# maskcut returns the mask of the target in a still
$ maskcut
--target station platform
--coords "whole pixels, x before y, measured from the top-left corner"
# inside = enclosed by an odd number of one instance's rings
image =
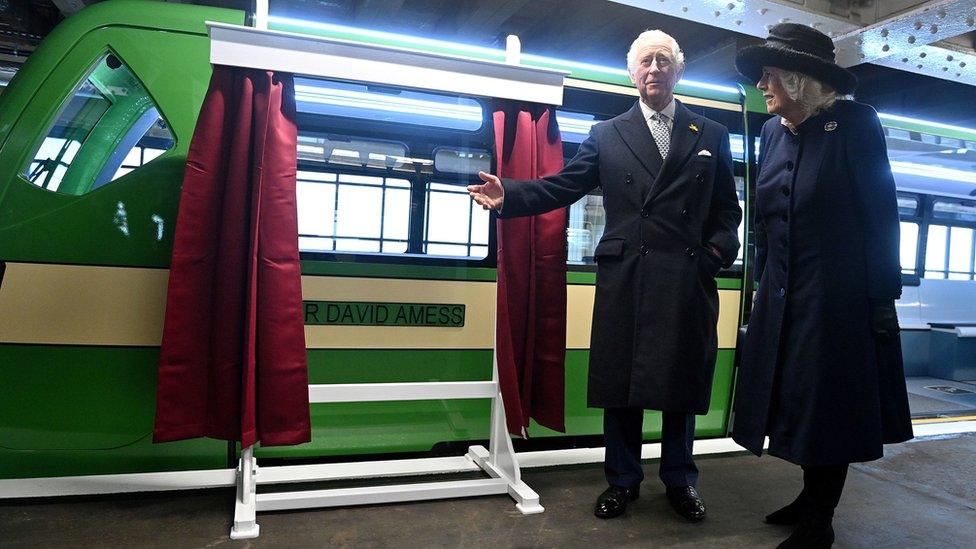
[[[763,515],[790,501],[801,488],[801,469],[775,458],[735,453],[696,457],[701,473],[699,486],[708,506],[708,517],[698,525],[684,522],[670,510],[657,476],[657,459],[645,460],[646,479],[640,497],[621,518],[604,521],[592,516],[593,499],[606,486],[600,464],[523,468],[523,479],[540,494],[545,513],[525,516],[518,512],[507,495],[455,500],[265,513],[260,514],[261,534],[257,539],[235,542],[227,537],[233,511],[234,490],[227,488],[177,492],[12,500],[0,502],[0,547],[163,547],[262,546],[475,547],[773,547],[789,534],[789,528],[763,524]],[[883,460],[853,466],[835,520],[836,547],[911,547],[976,548],[976,432],[922,438],[887,448]]]

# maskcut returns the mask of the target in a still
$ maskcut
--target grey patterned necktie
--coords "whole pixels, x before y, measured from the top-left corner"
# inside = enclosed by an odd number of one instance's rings
[[[651,117],[651,123],[650,127],[652,135],[656,143],[661,154],[662,158],[666,158],[669,150],[670,132],[667,122],[667,117],[660,113],[655,112]]]

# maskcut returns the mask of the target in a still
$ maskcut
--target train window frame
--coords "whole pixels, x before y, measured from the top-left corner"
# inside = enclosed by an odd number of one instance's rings
[[[915,278],[920,277],[924,270],[925,250],[924,243],[927,239],[927,224],[925,220],[926,196],[920,194],[902,191],[896,191],[896,201],[906,201],[910,200],[914,202],[914,208],[910,211],[898,204],[898,215],[900,228],[904,225],[914,225],[916,234],[913,252],[915,259],[914,263],[909,267],[900,263],[900,270],[904,281],[914,284]],[[899,259],[906,255],[904,247],[906,243],[904,231],[900,231],[899,252]]]
[[[178,147],[178,138],[159,102],[129,63],[113,47],[103,46],[87,57],[82,75],[67,86],[55,108],[49,109],[44,117],[46,130],[37,134],[30,147],[26,147],[17,174],[21,180],[32,186],[57,195],[76,197],[89,194],[123,179],[130,173],[164,156]],[[84,163],[78,164],[74,161],[98,143],[88,143],[94,131],[102,127],[104,119],[116,105],[90,81],[102,64],[112,70],[124,69],[124,75],[139,92],[138,99],[148,104],[136,120],[119,126],[120,131],[107,137],[113,138],[111,152],[94,157],[95,162],[84,172]],[[45,171],[37,157],[52,138],[52,133],[69,110],[74,100],[87,84],[109,104],[84,131],[83,140],[63,140],[62,153],[69,142],[77,143],[68,162],[62,163],[59,156],[55,163],[64,164],[51,172],[41,186],[34,180]],[[146,139],[157,124],[167,133],[162,138],[163,152],[144,162],[144,148],[160,149],[140,144]],[[135,149],[140,149],[138,165],[123,166]],[[58,169],[63,169],[53,188],[49,188],[51,177],[58,173]],[[128,98],[128,93],[120,95]]]
[[[976,280],[976,220],[957,219],[936,216],[936,204],[944,201],[963,202],[976,207],[976,201],[957,196],[931,195],[924,195],[924,219],[920,232],[924,229],[924,239],[920,248],[919,269],[917,273],[921,279],[934,280],[954,280],[969,281]],[[952,269],[953,251],[953,230],[969,231],[970,238],[968,249],[968,268],[963,270]],[[935,243],[932,238],[933,231],[943,230],[946,236]],[[930,257],[934,260],[941,259],[941,268],[930,262]],[[936,243],[941,245],[937,247],[932,247]],[[923,249],[925,257],[921,257]]]
[[[437,156],[441,152],[447,150],[461,152],[487,153],[489,160],[487,169],[492,171],[494,163],[493,160],[494,156],[490,148],[480,149],[476,149],[469,147],[456,147],[445,145],[438,145],[433,148],[431,155],[433,162],[434,173],[438,173],[448,175],[455,175],[459,176],[466,175],[474,176],[477,180],[477,171],[472,173],[451,171],[438,168]]]
[[[425,244],[428,221],[427,205],[429,201],[426,190],[430,182],[465,185],[478,180],[477,174],[436,173],[434,158],[435,151],[444,147],[458,150],[475,149],[490,154],[490,169],[495,170],[494,145],[494,131],[489,98],[452,94],[457,97],[478,103],[482,113],[482,122],[478,130],[469,130],[397,123],[384,120],[370,120],[310,113],[300,110],[297,117],[300,135],[321,134],[362,140],[397,141],[406,146],[409,156],[418,157],[429,154],[430,169],[392,172],[411,182],[410,208],[408,226],[408,244],[406,252],[330,251],[300,250],[300,259],[304,261],[332,263],[370,262],[368,263],[460,267],[467,268],[496,267],[495,216],[489,216],[487,223],[488,243],[484,244],[468,242],[467,247],[487,247],[484,258],[427,254]],[[391,172],[390,168],[360,167],[363,175],[379,175],[379,171]],[[357,171],[325,162],[320,167],[328,166],[337,173]],[[305,170],[307,165],[300,160],[298,169]],[[404,90],[426,92],[403,87]],[[451,95],[440,91],[436,95]]]

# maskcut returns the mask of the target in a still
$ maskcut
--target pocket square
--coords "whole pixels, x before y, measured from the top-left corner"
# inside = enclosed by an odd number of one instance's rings
[[[705,149],[701,149],[697,154],[697,156],[705,156],[709,157],[712,156],[711,153],[707,150]]]

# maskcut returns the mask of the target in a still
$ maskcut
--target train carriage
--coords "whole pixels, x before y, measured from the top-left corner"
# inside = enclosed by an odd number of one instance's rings
[[[234,446],[213,439],[151,444],[155,383],[173,233],[186,154],[210,74],[207,21],[243,24],[242,12],[196,6],[119,1],[90,6],[59,25],[0,94],[0,384],[0,477],[13,478],[229,467],[236,459]],[[493,218],[470,202],[464,187],[493,166],[490,97],[297,76],[299,239],[310,383],[339,383],[478,380],[491,378],[496,264]],[[928,323],[927,293],[948,301],[972,291],[974,201],[946,190],[943,179],[957,177],[950,167],[936,176],[907,157],[920,150],[936,155],[952,144],[961,163],[976,152],[976,132],[886,119],[890,146],[900,188],[904,233],[914,235],[915,252],[902,250],[911,288],[899,305],[903,320],[916,309],[907,342],[943,333]],[[488,402],[477,400],[312,404],[313,441],[299,446],[258,449],[258,458],[305,458],[432,451],[488,438]],[[597,191],[570,207],[566,237],[569,255],[566,375],[566,434],[530,426],[530,439],[558,446],[593,443],[602,431],[602,414],[585,406],[590,317],[595,285],[594,249],[602,233],[602,199]],[[624,71],[523,54],[522,64],[569,71],[557,115],[567,159],[572,156],[592,124],[629,109],[637,95]],[[719,351],[709,414],[698,418],[696,436],[703,438],[728,435],[737,331],[747,318],[752,286],[747,245],[733,268],[720,273]],[[685,81],[675,90],[682,103],[730,128],[737,185],[744,210],[755,166],[755,134],[766,116],[747,89]],[[501,62],[504,51],[277,18],[270,28]],[[917,352],[915,375],[948,382],[967,373],[932,371],[930,353]],[[660,437],[660,415],[649,411],[645,439]],[[969,234],[968,267],[953,254]],[[436,306],[435,321],[423,320],[417,311]],[[962,329],[966,313],[942,320]],[[944,273],[945,282],[929,284],[928,271]],[[940,267],[934,250],[936,239],[946,252]],[[384,319],[400,313],[404,321],[392,326]],[[907,181],[912,170],[925,172]]]

